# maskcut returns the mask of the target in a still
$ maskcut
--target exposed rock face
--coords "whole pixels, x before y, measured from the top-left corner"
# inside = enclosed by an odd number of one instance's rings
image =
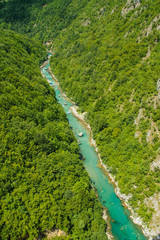
[[[138,38],[139,43],[141,39],[145,37],[148,37],[153,31],[155,28],[158,32],[160,29],[159,21],[160,19],[160,15],[159,15],[155,17],[154,17],[150,24],[145,28],[143,29],[145,30],[141,31],[141,33],[138,37]]]
[[[91,21],[88,19],[86,19],[82,24],[83,26],[87,26],[91,24]]]
[[[45,234],[48,240],[49,240],[57,236],[59,237],[62,236],[66,236],[66,233],[63,231],[59,229],[57,229],[53,231],[46,231],[46,234]]]
[[[139,112],[137,118],[135,118],[135,122],[136,128],[135,137],[138,138],[140,143],[141,143],[142,132],[139,130],[139,123],[141,119],[145,119],[144,112],[143,114],[144,109],[140,108],[142,109],[139,109]]]
[[[157,84],[157,91],[160,91],[160,79],[158,79]]]
[[[114,7],[111,12],[111,15],[114,13],[115,9]]]
[[[127,2],[125,6],[124,7],[121,12],[122,16],[126,17],[124,16],[126,15],[131,11],[136,8],[140,6],[140,0],[127,0]]]
[[[143,61],[144,61],[150,57],[151,51],[150,46],[148,46],[148,51],[146,55],[142,60]]]
[[[160,193],[155,193],[152,197],[148,198],[145,199],[145,203],[148,207],[153,209],[154,210],[151,222],[150,223],[150,227],[152,230],[152,235],[156,234],[158,235],[160,231]]]
[[[152,171],[155,171],[156,168],[159,168],[160,170],[160,155],[157,155],[157,158],[151,163],[150,168]]]

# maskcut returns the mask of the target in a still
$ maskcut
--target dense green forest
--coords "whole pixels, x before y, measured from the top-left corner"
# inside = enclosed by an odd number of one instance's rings
[[[62,31],[54,41],[55,54],[52,60],[52,68],[66,94],[71,97],[80,108],[81,112],[86,112],[103,161],[108,167],[110,173],[114,175],[122,193],[129,194],[133,194],[129,201],[131,205],[143,219],[146,222],[154,221],[154,206],[147,204],[148,198],[160,192],[160,172],[158,163],[160,155],[160,95],[158,81],[160,74],[159,68],[160,62],[159,56],[160,46],[159,42],[160,36],[160,24],[159,9],[160,5],[159,1],[143,1],[127,13],[127,9],[131,9],[132,3],[125,5],[126,1],[90,1],[79,15],[68,28]],[[156,167],[151,167],[154,161]]]
[[[91,186],[89,178],[79,157],[79,152],[78,145],[69,126],[63,109],[57,102],[55,96],[54,91],[42,77],[40,71],[39,65],[46,59],[46,50],[40,43],[29,39],[12,31],[0,28],[0,77],[1,75],[0,88],[0,152],[1,158],[0,167],[0,203],[1,207],[0,212],[0,239],[5,240],[29,239],[33,240],[42,234],[47,229],[53,231],[58,228],[65,232],[65,236],[59,237],[56,239],[107,239],[105,231],[106,224],[102,218],[102,207],[98,202],[94,191]]]
[[[0,3],[0,14],[3,27],[13,29],[43,42],[49,42],[55,53],[51,60],[51,67],[58,79],[64,92],[79,106],[82,112],[87,112],[87,118],[91,126],[103,161],[108,167],[109,172],[114,175],[122,193],[131,194],[129,202],[135,211],[152,227],[160,227],[160,218],[156,221],[154,205],[149,203],[152,196],[157,197],[160,193],[160,171],[159,167],[160,151],[160,80],[160,72],[159,68],[160,62],[159,54],[160,50],[160,17],[159,13],[160,5],[159,0],[110,0],[64,0],[54,1],[50,0],[36,1],[9,0]]]

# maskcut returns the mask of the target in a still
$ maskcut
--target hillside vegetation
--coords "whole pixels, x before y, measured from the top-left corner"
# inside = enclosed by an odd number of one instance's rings
[[[81,111],[88,112],[87,117],[90,123],[103,161],[108,167],[110,173],[114,175],[122,193],[130,194],[130,198],[129,203],[142,218],[146,222],[154,229],[158,228],[157,233],[160,231],[160,218],[157,212],[160,208],[160,204],[157,200],[149,201],[150,197],[154,196],[156,200],[160,195],[160,90],[158,78],[160,78],[159,67],[160,61],[159,56],[160,46],[159,42],[160,36],[160,28],[159,1],[143,1],[134,6],[132,2],[127,4],[126,1],[90,1],[83,10],[67,29],[62,30],[60,35],[54,40],[54,44],[56,52],[52,60],[52,68],[66,94],[72,98],[80,108]]]
[[[158,214],[160,207],[160,82],[159,59],[160,46],[159,42],[160,38],[160,0],[116,0],[112,1],[104,0],[67,0],[51,1],[53,0],[35,1],[31,0],[27,2],[11,0],[1,3],[1,21],[6,22],[8,27],[15,29],[44,42],[49,41],[55,52],[51,60],[52,70],[59,80],[63,91],[79,106],[82,112],[87,112],[87,118],[90,122],[97,145],[103,161],[108,167],[109,172],[114,175],[122,193],[130,194],[129,204],[158,235],[160,231],[160,218]],[[19,12],[23,13],[21,19],[16,16],[20,16]],[[15,12],[9,11],[14,6]]]
[[[29,239],[31,240],[36,239],[44,233],[44,237],[48,232],[52,235],[55,229],[61,230],[62,236],[56,239],[107,239],[105,231],[106,225],[102,217],[102,209],[91,186],[88,176],[79,157],[79,152],[78,145],[69,126],[64,112],[61,106],[57,103],[53,89],[49,85],[42,77],[40,71],[39,66],[46,58],[46,52],[44,48],[41,44],[16,33],[0,28],[0,77],[1,75],[0,88],[0,160],[0,199],[0,239],[5,240]]]

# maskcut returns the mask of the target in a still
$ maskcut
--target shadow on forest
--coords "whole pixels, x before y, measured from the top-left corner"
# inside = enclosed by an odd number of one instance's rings
[[[8,23],[11,22],[28,22],[30,19],[30,12],[32,5],[36,5],[37,7],[41,7],[48,1],[44,0],[27,0],[29,1],[23,0],[9,0],[11,1],[4,2],[0,2],[0,16],[4,21]]]

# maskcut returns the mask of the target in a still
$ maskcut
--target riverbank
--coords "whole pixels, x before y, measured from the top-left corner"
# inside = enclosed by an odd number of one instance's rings
[[[106,234],[109,240],[113,240],[114,238],[112,235],[111,231],[111,227],[110,220],[107,213],[107,209],[104,208],[103,211],[103,216],[102,216],[105,221],[107,225]]]
[[[90,133],[90,141],[91,145],[95,147],[95,152],[96,150],[99,160],[99,167],[103,169],[108,176],[110,180],[114,186],[115,192],[116,194],[120,199],[123,203],[124,206],[129,210],[131,214],[130,217],[133,221],[135,224],[140,226],[145,236],[150,240],[152,240],[153,236],[157,235],[156,234],[144,224],[142,220],[134,211],[129,204],[128,201],[132,196],[130,195],[126,196],[128,195],[122,194],[120,191],[120,187],[119,189],[118,184],[115,180],[115,177],[109,173],[109,171],[106,165],[103,163],[95,141],[93,138],[93,135],[92,130],[89,124],[85,122],[85,119],[86,113],[79,113],[78,110],[78,106],[75,105],[69,108],[71,109],[73,115],[81,121],[86,126]]]
[[[107,168],[103,163],[100,156],[98,149],[96,145],[96,142],[94,141],[92,131],[90,125],[85,121],[86,113],[78,113],[78,106],[74,105],[75,106],[71,106],[70,109],[75,117],[82,122],[86,129],[88,129],[90,133],[90,142],[92,146],[94,146],[98,156],[99,160],[99,164],[101,168],[105,170],[106,175],[108,175],[110,179],[110,180],[113,184],[111,185],[114,185],[116,194],[120,199],[122,199],[128,209],[130,209],[131,215],[133,217],[132,215],[134,214],[134,218],[132,218],[136,224],[140,225],[142,228],[142,225],[137,216],[135,216],[135,214],[129,206],[127,202],[127,196],[121,194],[117,184],[114,178],[109,172]],[[59,84],[57,79],[56,78],[53,74],[50,68],[49,71],[48,71],[56,82]],[[65,94],[62,95],[68,100],[74,104],[73,101],[72,101],[65,96]],[[147,236],[148,236],[144,230],[143,228],[143,233]],[[60,90],[62,94],[62,90],[60,88]],[[138,220],[138,224],[137,222]]]

